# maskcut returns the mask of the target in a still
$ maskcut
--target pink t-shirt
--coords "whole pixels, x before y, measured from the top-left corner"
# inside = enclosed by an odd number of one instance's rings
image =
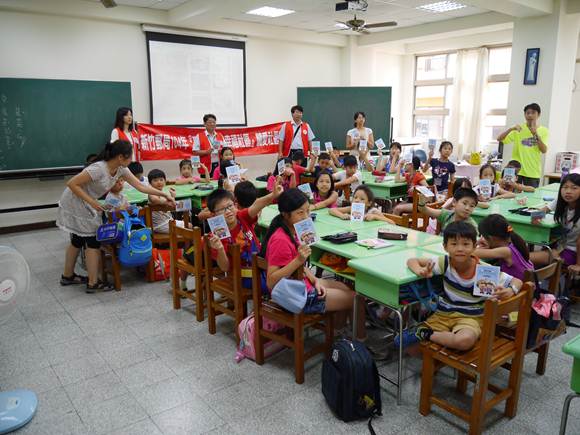
[[[266,252],[266,259],[268,264],[273,266],[284,267],[294,260],[298,253],[296,245],[298,241],[294,244],[288,235],[284,231],[282,228],[278,228],[271,236],[268,242]],[[305,275],[304,280],[308,292],[312,291],[314,287],[308,278]]]
[[[212,175],[212,179],[215,180],[219,180],[221,174],[220,170],[220,166],[218,165],[214,170]]]
[[[327,198],[322,198],[318,192],[313,192],[314,205],[325,200]],[[336,200],[334,203],[333,203],[326,207],[328,208],[335,208],[337,207]]]

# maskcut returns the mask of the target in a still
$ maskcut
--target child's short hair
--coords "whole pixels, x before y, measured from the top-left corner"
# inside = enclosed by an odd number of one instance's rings
[[[247,208],[251,206],[255,202],[257,198],[257,190],[253,183],[249,181],[241,181],[235,185],[234,191],[234,195],[235,199],[241,208]]]
[[[532,110],[536,111],[539,114],[541,114],[541,110],[540,106],[536,103],[532,103],[525,106],[523,112],[524,110],[524,113],[531,109]]]
[[[317,185],[318,181],[321,177],[322,176],[326,175],[329,177],[330,181],[330,187],[329,194],[331,194],[335,189],[335,181],[332,172],[328,170],[321,170],[314,180],[311,184],[311,187],[312,191],[318,193],[318,187]]]
[[[217,204],[221,201],[225,199],[230,199],[233,201],[235,200],[234,195],[230,191],[223,189],[218,188],[211,193],[207,198],[207,207],[212,213],[215,212]]]
[[[144,169],[141,163],[139,162],[137,162],[133,161],[135,162],[131,162],[128,166],[129,171],[134,175],[141,174],[144,172]]]
[[[439,150],[441,153],[441,151],[444,146],[449,145],[453,151],[453,144],[449,141],[442,141],[440,144]]]
[[[473,225],[463,221],[455,221],[447,225],[443,231],[444,245],[446,245],[449,239],[457,239],[462,238],[471,240],[475,245],[477,238],[477,230]]]
[[[412,159],[412,164],[415,171],[419,170],[420,166],[421,166],[421,162],[419,157],[417,156],[413,156]]]
[[[299,150],[293,153],[291,158],[292,162],[297,162],[301,163],[305,158],[303,151]]]
[[[373,204],[375,203],[375,196],[371,189],[366,185],[362,184],[357,187],[353,193],[353,198],[357,191],[364,191],[370,203]]]
[[[477,205],[478,201],[478,198],[476,193],[473,189],[461,187],[454,191],[453,196],[454,200],[457,201],[461,200],[461,199],[466,197],[470,198],[474,200]]]
[[[161,178],[165,180],[166,180],[166,175],[162,170],[158,169],[152,169],[147,175],[149,183],[150,183],[155,179]]]
[[[389,152],[391,148],[398,148],[400,152],[401,150],[402,152],[402,145],[398,142],[395,141],[390,144],[389,150]]]
[[[510,160],[506,166],[507,167],[515,168],[516,170],[520,170],[521,168],[521,164],[519,161],[515,160]]]
[[[455,179],[453,183],[453,192],[456,192],[458,189],[463,188],[467,188],[472,189],[472,184],[470,179],[466,177],[459,177]],[[464,187],[465,184],[468,187]]]
[[[93,163],[97,160],[98,155],[94,153],[91,153],[86,156],[85,162],[85,166],[88,166]]]
[[[344,159],[343,164],[344,167],[358,167],[358,163],[356,157],[351,155],[347,155]]]
[[[331,158],[330,154],[327,152],[321,152],[318,158],[319,162],[321,160],[330,160]]]
[[[192,165],[191,161],[188,159],[184,159],[179,162],[179,167],[180,171],[184,166],[189,166],[191,167]]]
[[[480,180],[482,177],[483,172],[487,169],[492,169],[494,173],[494,178],[496,173],[496,172],[494,167],[491,164],[487,163],[480,167],[479,176]],[[496,183],[495,182],[495,177],[493,181],[492,179],[492,184]]]

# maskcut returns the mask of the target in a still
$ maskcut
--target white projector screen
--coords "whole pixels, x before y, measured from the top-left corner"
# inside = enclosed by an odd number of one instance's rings
[[[247,125],[245,102],[245,42],[147,32],[148,58],[149,62],[151,119],[154,124],[198,126],[203,124],[203,115],[210,113],[216,115],[219,125],[243,126]]]

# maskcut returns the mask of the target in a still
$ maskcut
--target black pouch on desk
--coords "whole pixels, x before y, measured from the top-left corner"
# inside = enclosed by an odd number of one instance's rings
[[[328,241],[332,243],[339,244],[343,244],[353,242],[357,240],[357,234],[354,232],[341,232],[343,233],[339,233],[322,237],[322,240]]]
[[[525,216],[531,216],[531,212],[534,211],[539,210],[535,208],[523,207],[522,207],[520,208],[507,210],[511,213],[517,214]]]
[[[202,184],[195,186],[194,189],[196,190],[207,191],[212,190],[215,188],[211,185],[200,185]]]

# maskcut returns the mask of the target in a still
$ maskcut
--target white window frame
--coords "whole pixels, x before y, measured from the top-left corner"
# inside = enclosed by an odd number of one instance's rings
[[[511,75],[511,67],[510,69],[510,73],[506,74],[498,74],[488,75],[487,79],[487,83],[494,83],[507,82],[509,86]],[[505,109],[501,108],[491,108],[486,111],[485,116],[507,116],[507,106]],[[488,47],[488,62],[492,50],[501,48],[512,47],[512,44],[504,44],[500,45],[496,45]],[[494,138],[489,140],[488,144],[493,145],[497,144],[499,142]]]

